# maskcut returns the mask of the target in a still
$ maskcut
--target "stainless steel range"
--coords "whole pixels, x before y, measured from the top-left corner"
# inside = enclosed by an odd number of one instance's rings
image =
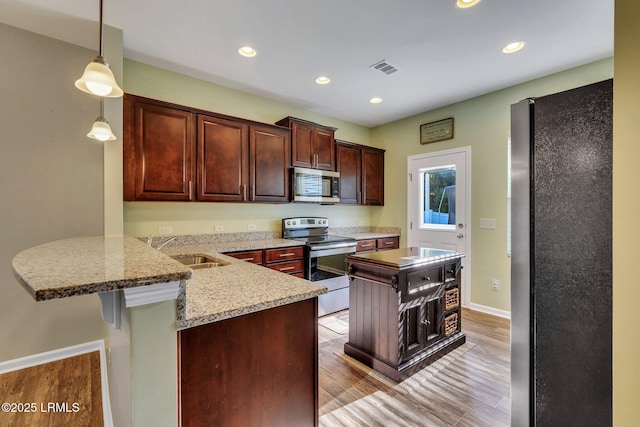
[[[320,316],[347,309],[349,305],[349,282],[347,274],[347,264],[345,260],[345,256],[356,253],[356,240],[350,237],[336,236],[328,234],[329,223],[326,217],[296,217],[282,219],[283,238],[298,240],[305,243],[305,278],[328,288],[328,293],[318,297],[318,311]]]

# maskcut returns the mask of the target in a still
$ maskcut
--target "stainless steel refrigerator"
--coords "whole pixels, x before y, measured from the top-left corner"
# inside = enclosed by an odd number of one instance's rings
[[[512,168],[511,224],[512,228],[511,321],[511,423],[513,427],[527,426],[548,427],[567,426],[611,426],[612,422],[612,127],[613,80],[608,80],[560,93],[525,100],[511,106]]]

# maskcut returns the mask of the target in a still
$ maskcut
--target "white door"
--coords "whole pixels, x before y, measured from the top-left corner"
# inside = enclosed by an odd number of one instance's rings
[[[407,240],[409,246],[424,247],[453,250],[465,254],[462,263],[463,267],[461,281],[462,304],[466,306],[469,302],[470,252],[470,236],[467,228],[470,212],[470,163],[471,147],[462,148],[412,156],[408,157],[408,235]]]

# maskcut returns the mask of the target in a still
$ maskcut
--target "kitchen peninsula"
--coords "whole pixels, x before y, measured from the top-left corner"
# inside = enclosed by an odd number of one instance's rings
[[[176,300],[174,322],[156,325],[165,344],[177,346],[178,357],[171,373],[147,360],[132,360],[130,372],[134,397],[132,410],[135,419],[135,391],[144,389],[150,405],[176,405],[176,413],[183,425],[258,425],[266,419],[286,425],[317,425],[317,296],[326,292],[326,288],[275,270],[254,265],[220,253],[216,249],[216,243],[205,242],[167,247],[170,256],[148,246],[139,239],[126,236],[97,236],[72,238],[48,243],[20,252],[13,260],[14,273],[20,283],[38,301],[98,293],[103,304],[103,318],[116,326],[120,323],[120,296],[131,320],[130,346],[140,348],[158,346],[156,338],[134,333],[136,325],[145,321],[146,310],[157,302]],[[254,242],[226,242],[217,245],[238,250],[259,247],[290,247],[300,243],[279,239]],[[208,268],[190,268],[174,259],[185,255],[209,257]],[[168,384],[176,389],[173,394],[158,390]],[[175,425],[177,420],[165,420],[163,425]],[[175,401],[168,401],[166,396],[175,396]]]
[[[350,285],[349,306],[349,340],[344,346],[344,353],[397,381],[401,381],[465,342],[465,334],[461,332],[460,293],[460,275],[462,254],[454,251],[426,248],[411,247],[348,256]]]

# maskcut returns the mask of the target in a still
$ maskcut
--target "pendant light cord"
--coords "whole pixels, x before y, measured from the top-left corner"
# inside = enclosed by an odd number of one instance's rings
[[[99,25],[100,23],[99,32],[99,56],[102,57],[103,51],[103,0],[100,0],[99,3],[100,7],[99,18]]]

